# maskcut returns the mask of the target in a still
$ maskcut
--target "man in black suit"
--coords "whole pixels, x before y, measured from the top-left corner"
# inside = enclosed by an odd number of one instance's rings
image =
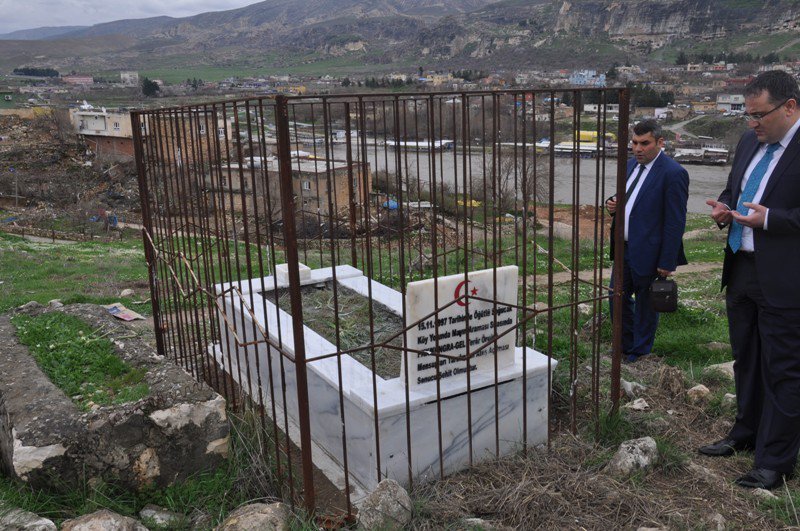
[[[738,144],[726,188],[716,201],[706,201],[712,208],[712,218],[722,227],[729,226],[721,286],[727,286],[726,303],[737,393],[737,413],[734,425],[726,438],[698,449],[704,455],[727,456],[739,450],[755,449],[754,469],[735,480],[739,486],[770,489],[783,484],[784,478],[792,474],[800,447],[800,278],[800,199],[800,91],[796,80],[785,72],[771,71],[760,75],[745,87],[746,118],[750,127]]]
[[[656,276],[671,276],[678,266],[687,263],[683,249],[682,238],[685,227],[689,179],[687,171],[662,151],[664,140],[660,124],[653,120],[644,120],[633,126],[632,147],[634,157],[628,161],[627,171],[625,221],[624,231],[625,247],[623,264],[613,264],[623,268],[623,284],[622,339],[623,361],[632,363],[651,353],[657,327],[659,315],[651,306],[649,289]],[[616,195],[606,201],[607,210],[615,217],[617,202]],[[612,222],[611,259],[615,259],[613,233],[616,220]]]

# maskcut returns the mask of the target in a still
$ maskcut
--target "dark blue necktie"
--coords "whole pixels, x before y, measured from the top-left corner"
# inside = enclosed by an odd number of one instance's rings
[[[781,146],[780,142],[768,145],[766,152],[759,162],[755,166],[748,179],[744,189],[740,196],[736,210],[743,215],[748,215],[749,209],[742,204],[748,202],[752,202],[762,180],[766,173],[772,159],[773,153]],[[743,227],[740,223],[733,221],[729,234],[728,242],[733,252],[737,252],[741,248]]]
[[[639,170],[635,178],[631,184],[626,191],[625,198],[626,206],[631,195],[635,189],[645,169],[645,165],[639,165]]]

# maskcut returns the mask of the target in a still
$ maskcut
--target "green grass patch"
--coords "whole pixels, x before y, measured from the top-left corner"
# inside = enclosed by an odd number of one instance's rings
[[[53,299],[59,299],[65,304],[82,302],[100,304],[120,302],[140,313],[150,313],[150,303],[145,301],[148,297],[147,268],[140,239],[114,242],[90,242],[66,244],[59,244],[32,242],[17,236],[0,233],[0,313],[33,300],[44,304]],[[139,294],[134,298],[118,298],[119,291],[128,287],[134,287]]]
[[[620,411],[612,412],[601,413],[599,420],[598,442],[604,446],[611,447],[615,447],[625,441],[634,438],[636,429],[633,423],[624,415]]]
[[[18,315],[11,318],[21,343],[27,346],[40,367],[53,383],[73,399],[82,410],[89,410],[92,403],[100,405],[120,404],[137,400],[146,396],[150,390],[144,380],[145,370],[128,366],[116,355],[111,341],[97,336],[90,327],[79,318],[59,312],[54,312],[34,317]]]

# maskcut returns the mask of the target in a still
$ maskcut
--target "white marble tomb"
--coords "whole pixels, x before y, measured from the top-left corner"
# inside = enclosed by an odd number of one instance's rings
[[[525,442],[533,446],[547,440],[547,356],[530,348],[514,347],[498,363],[498,369],[471,371],[469,394],[465,376],[441,378],[437,396],[437,385],[404,385],[404,378],[384,379],[347,354],[341,355],[341,387],[336,356],[308,363],[309,402],[314,461],[338,487],[344,488],[344,456],[346,451],[351,488],[369,490],[386,476],[406,485],[409,477],[407,429],[411,436],[411,466],[414,477],[423,480],[440,476],[440,443],[443,472],[448,473],[470,466],[470,436],[473,463],[514,452]],[[257,397],[271,416],[274,404],[277,420],[283,426],[283,397],[280,355],[275,348],[264,344],[237,346],[261,339],[260,330],[265,330],[273,344],[282,344],[284,351],[294,356],[292,317],[270,301],[270,290],[288,286],[288,279],[282,275],[215,285],[224,316],[220,313],[221,343],[210,346],[209,351],[224,369],[245,389],[255,394],[260,380],[263,391]],[[371,290],[372,300],[402,317],[403,294],[369,278],[350,265],[336,266],[336,282],[367,297]],[[296,379],[293,364],[284,359],[285,398],[290,434],[298,445]],[[307,359],[336,352],[336,347],[309,327],[303,326]],[[334,268],[321,268],[301,274],[301,285],[312,285],[333,280]],[[516,267],[512,265],[514,278],[513,292],[516,300]],[[523,410],[527,418],[527,434],[523,428]],[[469,274],[470,279],[480,278],[477,272]],[[553,359],[548,367],[554,369],[557,362]],[[441,418],[441,441],[437,425]],[[341,403],[345,409],[343,427]],[[506,292],[504,302],[512,301]]]

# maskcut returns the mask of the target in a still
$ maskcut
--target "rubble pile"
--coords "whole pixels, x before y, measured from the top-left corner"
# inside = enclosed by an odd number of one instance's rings
[[[18,226],[50,230],[54,227],[85,234],[87,223],[98,221],[105,222],[110,215],[115,219],[138,222],[140,217],[137,213],[140,209],[136,171],[134,162],[100,164],[94,160],[94,156],[78,143],[75,133],[64,131],[65,125],[53,115],[45,114],[32,119],[24,119],[17,116],[0,116],[0,208],[14,212],[13,220],[1,220],[4,226]]]

